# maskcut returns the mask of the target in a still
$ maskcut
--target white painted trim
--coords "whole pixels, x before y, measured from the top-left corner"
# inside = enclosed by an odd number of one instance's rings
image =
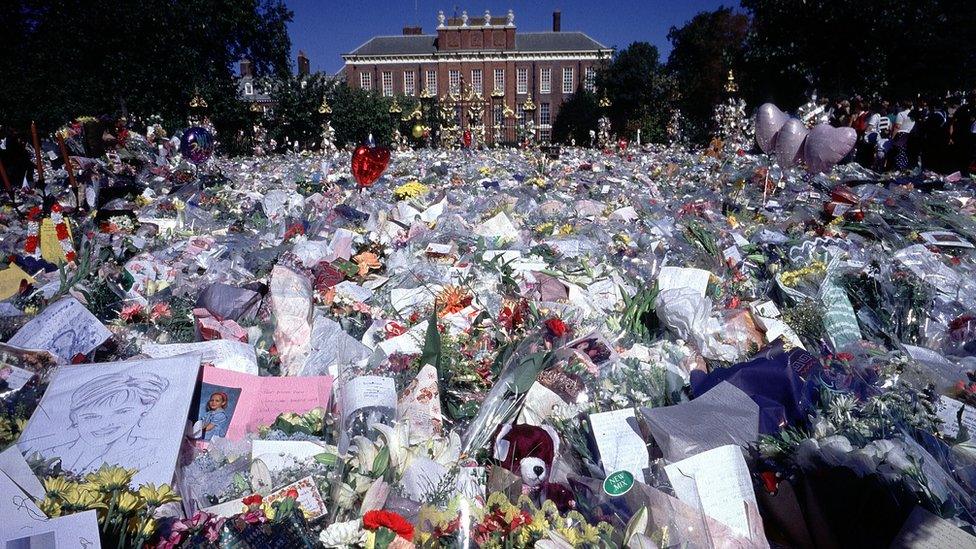
[[[511,61],[524,62],[604,60],[610,58],[611,50],[590,50],[578,52],[533,52],[529,53],[507,52],[483,52],[479,53],[463,52],[440,52],[435,54],[415,55],[354,56],[350,55],[342,55],[346,65],[368,64],[372,65],[393,64],[455,63],[476,62],[504,62]]]

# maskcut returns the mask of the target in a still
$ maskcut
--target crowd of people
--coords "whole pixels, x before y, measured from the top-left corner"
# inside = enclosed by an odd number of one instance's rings
[[[976,90],[967,94],[956,94],[938,97],[921,97],[896,101],[881,99],[870,100],[858,97],[830,102],[822,101],[820,111],[830,124],[837,127],[853,127],[859,136],[851,160],[876,171],[909,170],[918,168],[945,174],[960,172],[964,177],[976,171]]]

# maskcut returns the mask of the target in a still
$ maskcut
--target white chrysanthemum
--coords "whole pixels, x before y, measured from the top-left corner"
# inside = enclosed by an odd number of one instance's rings
[[[332,548],[353,546],[361,542],[364,537],[364,532],[361,527],[361,522],[359,518],[345,522],[340,522],[329,525],[320,535],[320,542],[326,547]]]

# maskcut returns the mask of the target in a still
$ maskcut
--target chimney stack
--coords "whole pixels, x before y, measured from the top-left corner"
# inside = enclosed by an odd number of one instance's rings
[[[557,10],[553,12],[552,19],[552,32],[561,32],[561,11]]]
[[[253,73],[252,62],[247,59],[242,59],[239,65],[240,77],[252,77]]]
[[[308,76],[310,73],[310,64],[309,60],[304,52],[300,50],[297,58],[298,70],[298,74],[301,76]]]
[[[418,26],[408,26],[402,28],[402,33],[404,36],[417,35],[422,35],[422,27]]]

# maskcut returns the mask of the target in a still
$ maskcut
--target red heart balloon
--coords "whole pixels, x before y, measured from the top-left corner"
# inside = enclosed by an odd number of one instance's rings
[[[391,153],[389,149],[384,147],[371,147],[364,145],[360,145],[354,150],[351,166],[351,170],[353,175],[361,187],[370,187],[381,176],[389,164]]]

